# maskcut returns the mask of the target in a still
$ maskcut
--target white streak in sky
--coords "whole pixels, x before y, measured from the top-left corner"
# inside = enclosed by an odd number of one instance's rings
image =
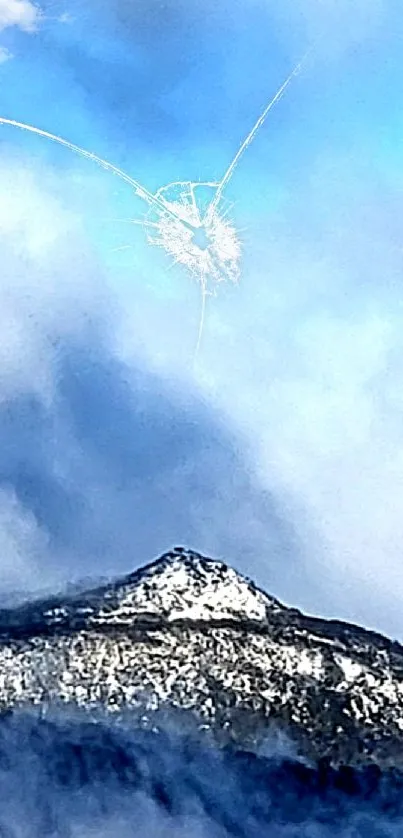
[[[250,132],[240,147],[237,153],[226,171],[217,188],[216,194],[211,204],[211,209],[213,212],[220,200],[223,192],[234,172],[242,156],[254,139],[257,132],[264,123],[269,113],[273,107],[282,97],[285,91],[295,76],[299,73],[312,51],[312,46],[305,54],[301,60],[295,67],[265,108],[261,114]]]
[[[9,125],[33,133],[51,140],[66,147],[70,150],[94,162],[103,168],[112,172],[134,188],[137,195],[145,200],[149,205],[153,205],[161,211],[172,215],[172,211],[167,207],[162,200],[158,198],[151,193],[137,181],[132,178],[127,174],[112,164],[100,158],[93,153],[86,150],[56,135],[30,125],[13,120],[0,117],[0,124]]]

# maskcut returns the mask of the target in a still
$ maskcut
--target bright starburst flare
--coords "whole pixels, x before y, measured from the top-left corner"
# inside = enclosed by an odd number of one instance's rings
[[[132,219],[133,223],[139,224],[145,229],[149,243],[163,249],[172,259],[174,264],[182,265],[197,281],[201,290],[202,302],[199,330],[195,356],[198,351],[203,330],[206,296],[215,295],[219,284],[227,281],[237,283],[240,276],[241,245],[237,231],[231,220],[227,218],[228,211],[224,207],[223,193],[242,156],[252,142],[258,130],[263,124],[270,110],[279,100],[292,80],[299,72],[312,50],[310,49],[296,66],[263,111],[233,159],[219,182],[201,182],[183,181],[169,184],[152,193],[122,170],[92,153],[56,135],[27,124],[0,117],[0,124],[12,126],[41,136],[64,146],[116,175],[133,188],[136,195],[145,201],[148,206],[146,217],[141,220]]]
[[[179,264],[186,268],[199,284],[202,296],[202,303],[195,357],[199,349],[204,323],[206,296],[216,296],[218,284],[226,281],[238,283],[240,275],[241,244],[236,229],[232,222],[226,218],[225,210],[217,206],[211,211],[212,201],[203,209],[203,194],[206,189],[217,189],[219,184],[211,183],[176,182],[157,190],[156,196],[164,201],[171,211],[169,214],[151,209],[146,219],[143,223],[147,231],[148,243],[163,248],[172,259],[174,264]]]
[[[206,183],[178,182],[157,190],[156,197],[161,198],[171,211],[170,215],[156,211],[152,208],[144,224],[148,231],[148,239],[150,243],[163,248],[173,259],[174,263],[182,265],[198,280],[204,294],[215,294],[217,285],[227,280],[236,283],[240,273],[240,241],[233,223],[226,218],[224,212],[217,207],[212,214],[208,212],[209,204],[204,212],[199,195],[206,187],[216,189],[218,184]]]

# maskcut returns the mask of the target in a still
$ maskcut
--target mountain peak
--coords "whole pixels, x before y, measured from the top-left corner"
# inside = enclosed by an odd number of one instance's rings
[[[254,583],[223,562],[209,558],[183,547],[176,547],[156,560],[127,575],[77,594],[61,595],[32,602],[18,608],[0,611],[0,632],[19,629],[26,631],[55,627],[61,629],[84,627],[129,628],[148,623],[153,625],[188,621],[195,623],[222,624],[258,624],[267,625],[270,615],[283,609],[280,603],[257,588]]]
[[[137,615],[144,611],[158,615],[169,622],[180,620],[205,621],[238,621],[267,622],[268,613],[275,605],[280,606],[275,600],[258,589],[251,581],[223,562],[209,558],[183,547],[177,547],[162,556],[154,562],[138,570],[122,581],[120,599],[121,607],[125,608],[130,604]]]
[[[90,709],[101,706],[109,711],[124,708],[147,713],[174,708],[189,711],[198,725],[243,741],[274,723],[291,734],[307,754],[351,761],[401,759],[403,739],[403,648],[398,644],[357,626],[308,616],[279,603],[225,563],[184,548],[174,548],[155,561],[125,576],[74,595],[62,595],[0,611],[0,709],[67,703]]]

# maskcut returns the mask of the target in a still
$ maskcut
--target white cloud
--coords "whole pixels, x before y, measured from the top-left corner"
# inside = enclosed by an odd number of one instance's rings
[[[40,8],[29,0],[0,0],[0,31],[12,26],[16,26],[25,32],[32,33],[36,31],[42,15]]]
[[[1,555],[0,578],[0,588],[3,592],[8,589],[20,589],[32,586],[32,582],[38,574],[41,558],[46,548],[46,538],[39,528],[33,516],[21,507],[13,491],[0,488],[0,549]]]
[[[73,23],[75,19],[73,15],[72,15],[68,12],[64,12],[59,16],[57,17],[57,21],[62,24],[69,24]]]
[[[13,54],[6,48],[0,46],[0,65],[7,62],[8,61],[13,58]]]
[[[3,416],[20,399],[40,404],[51,426],[57,409],[55,403],[58,380],[57,362],[60,342],[78,339],[92,318],[99,323],[103,316],[102,278],[96,261],[91,256],[89,243],[84,246],[81,218],[66,208],[62,194],[63,182],[38,165],[34,170],[25,165],[23,158],[16,159],[11,155],[4,155],[0,160],[0,194],[8,197],[0,205],[0,249],[2,256],[0,297],[0,408]],[[69,571],[64,566],[59,567],[50,547],[47,530],[17,496],[13,488],[13,474],[5,475],[3,467],[0,490],[0,593],[14,589],[26,591],[57,583]],[[15,429],[16,441],[2,452],[12,458],[15,444],[16,458],[23,472],[29,458],[18,449],[22,444]],[[30,434],[29,418],[24,416],[20,432]]]
[[[35,172],[19,160],[7,156],[0,160],[0,194],[7,195],[7,201],[0,204],[0,247],[2,255],[2,281],[0,291],[0,404],[14,395],[28,391],[47,403],[53,395],[53,365],[55,354],[55,335],[65,337],[77,334],[86,325],[89,309],[97,310],[102,297],[97,264],[83,240],[83,234],[80,217],[67,210],[61,193],[61,182],[44,169],[36,168]]]

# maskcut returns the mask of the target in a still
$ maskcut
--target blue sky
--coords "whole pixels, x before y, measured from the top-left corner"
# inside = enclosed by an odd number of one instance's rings
[[[312,612],[357,621],[402,638],[403,445],[402,356],[402,15],[397,0],[253,0],[223,1],[145,0],[80,4],[69,0],[34,6],[29,0],[0,0],[0,114],[60,135],[121,167],[152,191],[174,180],[219,179],[260,112],[308,48],[313,52],[242,159],[225,193],[243,244],[240,285],[221,284],[217,298],[207,300],[205,327],[197,363],[192,363],[200,313],[200,289],[182,267],[173,267],[164,252],[149,245],[143,228],[128,221],[141,218],[145,206],[121,180],[49,141],[5,126],[0,128],[0,335],[0,587],[4,590],[60,585],[80,576],[126,572],[175,544],[185,544],[226,559],[283,600]]]

